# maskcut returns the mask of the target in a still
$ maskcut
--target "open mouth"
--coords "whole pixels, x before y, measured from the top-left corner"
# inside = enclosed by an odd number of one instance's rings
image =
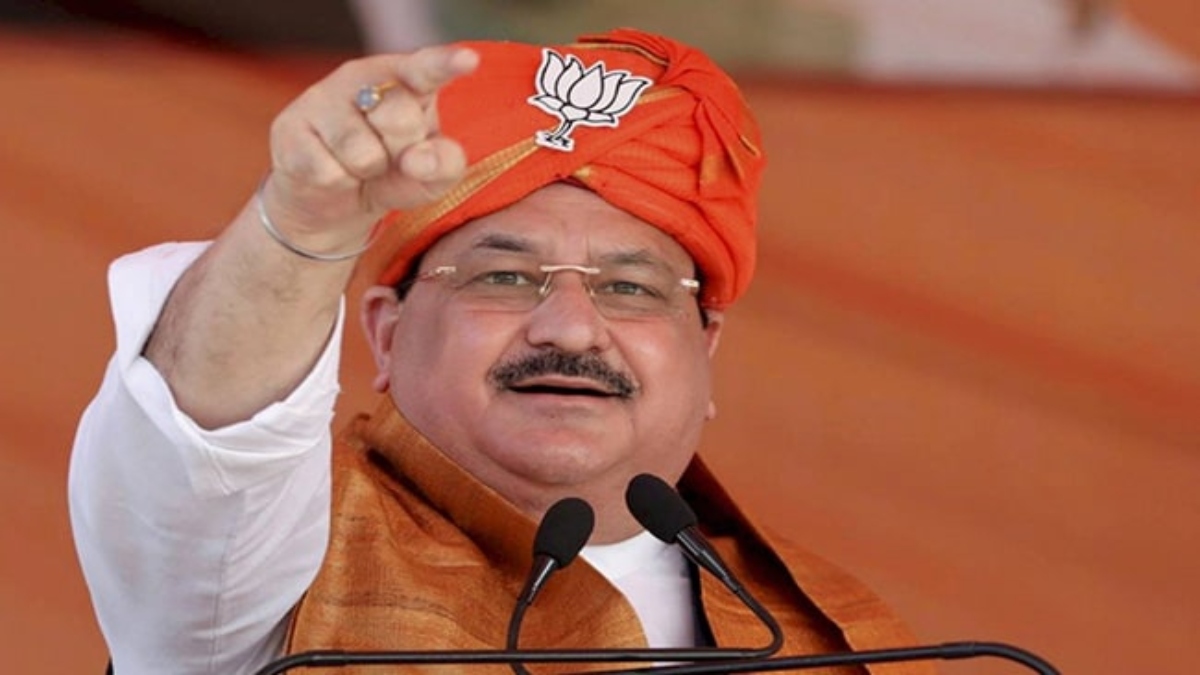
[[[534,394],[547,394],[561,396],[604,398],[616,396],[616,394],[598,387],[580,386],[567,386],[538,383],[519,385],[512,385],[507,388],[517,393]]]
[[[607,364],[599,355],[566,352],[555,349],[546,349],[496,366],[488,374],[490,382],[499,389],[516,393],[576,397],[631,399],[638,391],[632,377]]]

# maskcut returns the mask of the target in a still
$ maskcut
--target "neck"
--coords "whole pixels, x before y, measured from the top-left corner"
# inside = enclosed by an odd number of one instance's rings
[[[508,485],[492,485],[497,492],[533,521],[540,522],[547,510],[558,500],[568,497],[576,497],[584,500],[593,508],[595,515],[595,527],[588,541],[588,545],[601,545],[620,542],[636,535],[644,529],[630,514],[624,500],[625,480],[609,485],[570,485],[564,486],[522,485],[518,488]]]

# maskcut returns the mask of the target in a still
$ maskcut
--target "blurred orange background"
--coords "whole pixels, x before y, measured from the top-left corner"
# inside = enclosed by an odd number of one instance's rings
[[[759,275],[749,296],[733,310],[718,360],[718,420],[711,425],[703,452],[742,501],[769,524],[856,573],[893,603],[928,643],[967,639],[1008,641],[1044,655],[1066,673],[1193,673],[1200,622],[1200,225],[1200,96],[1180,94],[892,87],[749,79],[746,94],[761,117],[772,161],[764,194]],[[0,501],[7,513],[0,559],[0,645],[11,673],[101,673],[106,656],[70,542],[64,480],[75,421],[97,385],[113,343],[105,296],[105,267],[113,257],[157,241],[209,238],[241,207],[267,164],[266,129],[275,111],[336,63],[335,57],[221,53],[126,33],[52,35],[0,32],[0,196],[3,389],[0,393]],[[1128,8],[1192,58],[1200,58],[1200,16],[1192,2],[1162,0]],[[370,364],[357,334],[351,331],[341,412],[367,406]],[[1000,662],[947,663],[943,673],[1014,673],[1020,668]]]

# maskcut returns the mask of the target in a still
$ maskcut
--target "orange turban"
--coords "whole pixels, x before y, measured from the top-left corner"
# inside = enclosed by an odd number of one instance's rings
[[[380,239],[362,262],[362,273],[382,284],[393,284],[404,276],[412,262],[441,236],[468,221],[506,207],[545,185],[564,180],[583,185],[614,205],[668,232],[691,256],[704,276],[702,304],[713,309],[727,307],[747,289],[754,268],[758,186],[765,161],[757,126],[733,81],[700,51],[666,38],[626,28],[583,38],[576,44],[548,47],[498,42],[464,43],[480,53],[478,70],[451,83],[439,93],[438,110],[443,134],[459,141],[467,151],[467,177],[437,202],[418,210],[391,213],[382,220]]]

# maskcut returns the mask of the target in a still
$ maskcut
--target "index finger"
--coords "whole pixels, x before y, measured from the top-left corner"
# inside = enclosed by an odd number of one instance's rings
[[[478,52],[465,47],[449,45],[443,45],[421,49],[407,56],[395,66],[394,77],[415,95],[419,97],[428,97],[455,78],[474,71],[479,62]]]

